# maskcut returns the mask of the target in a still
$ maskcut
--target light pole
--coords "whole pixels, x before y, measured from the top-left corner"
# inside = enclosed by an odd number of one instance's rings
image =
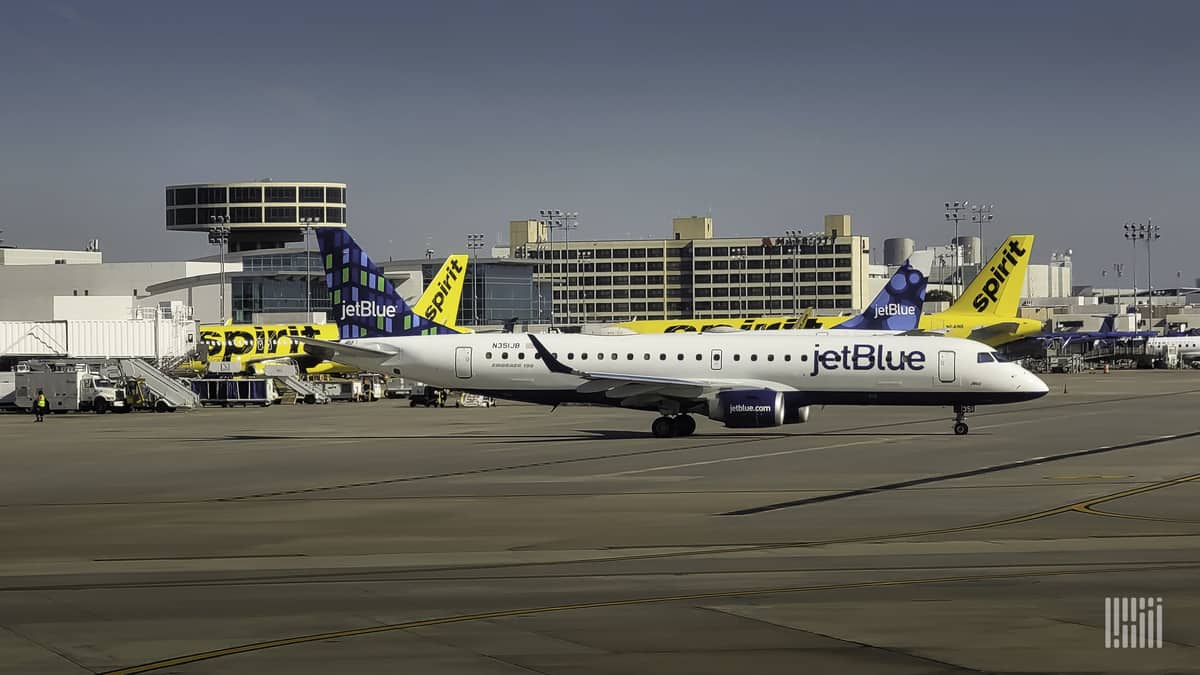
[[[730,247],[730,259],[736,263],[740,263],[741,271],[738,276],[738,281],[735,285],[738,290],[738,314],[739,318],[744,316],[745,273],[746,250],[745,247]]]
[[[1145,223],[1126,222],[1123,227],[1125,238],[1131,241],[1134,247],[1133,265],[1133,277],[1135,300],[1136,306],[1136,249],[1138,240],[1146,241],[1147,257],[1147,285],[1148,291],[1147,310],[1150,330],[1154,330],[1153,304],[1153,290],[1151,244],[1161,237],[1161,226],[1153,225],[1149,218]]]
[[[1117,299],[1117,305],[1121,306],[1121,278],[1123,275],[1124,263],[1114,263],[1112,267],[1116,277],[1117,291],[1116,295]]]
[[[953,252],[954,262],[954,278],[955,296],[959,296],[959,283],[961,274],[961,270],[958,239],[959,235],[959,224],[967,218],[963,215],[963,211],[968,210],[970,206],[969,202],[965,201],[944,202],[945,211],[945,219],[954,223],[954,238],[953,242],[954,248]]]
[[[979,229],[979,259],[977,262],[981,271],[983,261],[982,256],[986,253],[986,249],[983,244],[983,225],[985,222],[990,223],[994,220],[994,216],[992,212],[994,208],[994,204],[977,204],[971,206],[972,218],[972,222],[977,224]]]
[[[1137,240],[1140,238],[1136,223],[1126,222],[1123,226],[1123,235],[1125,239],[1130,241],[1132,246],[1132,259],[1131,263],[1132,303],[1135,313],[1137,312],[1137,276],[1136,272],[1137,248]]]
[[[799,253],[799,247],[804,233],[798,229],[789,229],[785,231],[784,241],[791,247],[792,257],[793,288],[792,299],[792,311],[794,315],[799,316],[799,301],[798,297],[799,277],[798,257]]]
[[[561,229],[564,234],[564,243],[562,260],[564,276],[564,310],[566,323],[570,323],[570,301],[569,297],[570,287],[569,252],[569,232],[578,228],[578,212],[563,211],[558,209],[539,210],[539,223],[550,231],[551,245],[551,253],[553,249],[552,242],[554,229]],[[553,290],[553,264],[551,268],[552,288]],[[553,301],[552,303],[552,326],[554,322]]]
[[[225,216],[210,216],[211,223],[208,233],[209,243],[220,247],[220,282],[219,291],[220,313],[220,323],[224,325],[226,316],[225,311],[225,254],[230,234],[229,219]]]
[[[588,311],[587,295],[589,286],[594,287],[594,280],[587,273],[586,267],[588,262],[592,260],[593,251],[587,250],[578,251],[579,267],[582,282],[579,285],[580,303],[579,303],[581,319],[583,323],[587,323]]]
[[[479,300],[478,283],[480,270],[478,264],[478,256],[477,252],[484,247],[484,241],[485,235],[481,233],[471,233],[467,235],[467,246],[470,251],[473,258],[472,289],[472,307],[475,326],[480,325],[479,308],[478,310]]]
[[[936,257],[938,264],[938,280],[939,286],[944,286],[946,259],[945,253],[939,253]],[[944,288],[939,290],[944,291]]]
[[[320,220],[317,218],[301,218],[300,221],[304,227],[305,255],[305,310],[306,314],[305,323],[310,322],[312,314],[311,305],[311,270],[309,234],[311,230]]]

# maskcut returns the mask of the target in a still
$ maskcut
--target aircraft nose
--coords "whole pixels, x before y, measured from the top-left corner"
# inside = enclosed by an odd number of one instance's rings
[[[1021,379],[1021,383],[1019,389],[1040,398],[1049,392],[1049,386],[1040,378],[1032,373],[1025,371]]]

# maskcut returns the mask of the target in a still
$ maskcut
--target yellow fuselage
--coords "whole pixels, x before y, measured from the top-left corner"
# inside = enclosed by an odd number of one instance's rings
[[[1015,317],[995,318],[960,313],[940,312],[921,315],[918,326],[921,330],[942,331],[949,336],[977,339],[991,346],[997,346],[1037,334],[1043,329],[1040,321]],[[727,327],[744,330],[775,330],[831,328],[851,318],[850,316],[810,316],[806,317],[772,317],[693,319],[637,321],[621,323],[616,326],[641,333],[700,332],[718,327]],[[996,332],[988,334],[987,329],[991,326],[996,327]]]

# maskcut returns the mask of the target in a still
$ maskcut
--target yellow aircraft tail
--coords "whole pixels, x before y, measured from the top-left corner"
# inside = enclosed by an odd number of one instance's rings
[[[1016,316],[1025,281],[1026,273],[1034,242],[1034,235],[1013,235],[1008,237],[959,298],[946,310],[946,314],[968,314],[1007,317]]]
[[[456,325],[465,279],[465,274],[468,255],[451,255],[446,260],[427,286],[425,291],[415,304],[414,310],[418,315],[447,327],[453,328],[466,333]]]

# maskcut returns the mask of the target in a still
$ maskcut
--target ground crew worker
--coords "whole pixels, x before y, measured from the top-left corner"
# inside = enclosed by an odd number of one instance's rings
[[[43,422],[45,413],[48,411],[49,403],[42,389],[39,389],[34,404],[34,410],[36,418],[35,422]]]

